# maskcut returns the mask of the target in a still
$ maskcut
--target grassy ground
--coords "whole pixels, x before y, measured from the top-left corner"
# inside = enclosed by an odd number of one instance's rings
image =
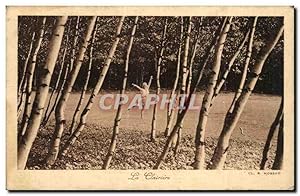
[[[262,151],[268,130],[276,115],[280,102],[280,97],[276,96],[258,95],[254,94],[250,98],[233,135],[225,168],[228,169],[258,169]],[[158,110],[158,118],[157,126],[159,133],[159,138],[156,144],[149,142],[149,137],[151,126],[152,109],[145,111],[144,119],[140,119],[140,113],[138,109],[134,109],[129,111],[125,111],[121,123],[121,130],[116,154],[111,165],[110,169],[147,169],[152,168],[165,143],[165,139],[162,135],[165,127],[166,110]],[[101,169],[110,141],[115,110],[100,110],[98,105],[99,96],[88,118],[88,124],[80,137],[68,155],[54,165],[52,169]],[[185,118],[183,131],[184,135],[182,144],[178,154],[174,157],[171,152],[161,169],[191,169],[191,165],[194,155],[194,138],[195,130],[198,120],[199,111],[195,111],[191,110]],[[207,164],[209,162],[221,130],[226,112],[232,100],[233,94],[222,94],[216,99],[209,116],[207,127]],[[48,126],[40,130],[29,158],[28,165],[29,169],[39,169],[43,168],[42,162],[45,157],[54,128],[53,116]],[[69,100],[66,110],[66,119],[69,124],[80,94],[72,94]],[[203,94],[199,93],[195,105],[201,105]],[[273,160],[275,148],[275,143],[272,143],[271,157]],[[244,134],[241,134],[240,128],[244,130]],[[128,93],[132,96],[132,92]]]

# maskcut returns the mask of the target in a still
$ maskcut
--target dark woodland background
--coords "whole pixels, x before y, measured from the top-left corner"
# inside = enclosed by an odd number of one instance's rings
[[[135,83],[139,85],[144,81],[148,81],[150,76],[155,76],[155,67],[158,56],[160,46],[161,34],[165,17],[140,17],[132,49],[129,67],[128,84]],[[284,40],[281,38],[267,60],[254,91],[258,93],[275,94],[282,95],[283,87],[283,54]],[[117,17],[98,17],[98,30],[94,46],[93,62],[91,76],[88,88],[91,89],[97,82],[99,73],[107,55],[114,35],[117,22]],[[178,19],[175,17],[168,17],[168,29],[166,45],[166,49],[163,57],[162,68],[162,72],[160,81],[162,89],[171,89],[176,72],[177,56],[176,54],[179,44],[180,31],[178,27]],[[104,83],[102,89],[107,90],[118,90],[122,82],[124,60],[129,39],[131,28],[134,22],[134,17],[126,17],[121,35],[121,39]],[[42,17],[23,16],[19,16],[18,30],[18,78],[20,78],[31,40],[31,36],[33,32],[38,33],[41,27]],[[225,47],[222,56],[222,62],[221,71],[225,69],[233,54],[236,50],[250,27],[250,17],[235,17],[225,43]],[[249,68],[250,70],[261,48],[265,45],[267,40],[274,36],[283,22],[283,17],[259,17],[255,34],[253,45],[253,52]],[[221,17],[204,17],[200,34],[199,48],[195,58],[195,64],[193,72],[197,73],[201,63],[202,58],[216,31],[221,22]],[[39,76],[39,67],[45,63],[49,42],[52,35],[56,17],[47,17],[45,35],[37,59],[37,68],[34,74],[33,90],[35,88],[36,82]],[[244,63],[246,57],[247,45],[245,45],[241,53],[236,60],[233,69],[230,73],[223,88],[224,91],[235,91],[238,87]],[[82,67],[75,83],[72,89],[79,92],[83,85],[89,59],[86,51],[86,56]],[[89,17],[80,17],[79,28],[79,37],[76,52],[83,41],[85,31]],[[52,78],[51,85],[53,87],[57,77],[62,60],[63,48],[62,46]],[[194,43],[200,21],[198,17],[192,17],[193,23],[190,44]],[[65,34],[69,34],[69,43],[63,41],[62,45],[67,46],[69,51],[72,46],[72,42],[76,29],[66,27]],[[201,83],[198,87],[198,90],[203,90],[207,81],[208,72],[205,72]],[[76,26],[76,17],[70,17],[72,27]],[[69,63],[70,56],[71,52],[67,51],[65,63]],[[153,82],[151,88],[155,89],[155,82]],[[133,88],[129,84],[128,88]]]

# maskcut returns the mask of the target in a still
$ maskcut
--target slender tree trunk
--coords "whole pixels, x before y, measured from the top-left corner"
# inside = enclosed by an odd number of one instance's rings
[[[203,99],[202,106],[200,111],[198,125],[197,124],[195,143],[196,148],[195,157],[195,161],[193,165],[194,169],[203,169],[205,164],[205,138],[206,126],[211,105],[211,103],[218,78],[218,74],[219,74],[223,50],[225,41],[231,25],[232,17],[229,17],[217,43],[216,48],[216,52],[213,64],[211,68],[210,73],[207,89]]]
[[[223,30],[225,27],[227,19],[227,17],[222,20],[221,24],[215,33],[215,35],[210,45],[209,49],[205,54],[203,57],[204,60],[203,65],[200,71],[199,72],[198,76],[198,81],[195,83],[199,84],[200,82],[199,80],[201,80],[205,69],[206,69],[206,65],[207,66],[210,59],[210,56],[214,54],[215,50],[215,47]],[[197,88],[198,84],[196,87]]]
[[[199,72],[197,74],[197,79],[194,85],[192,85],[192,88],[186,102],[186,106],[181,113],[177,116],[177,120],[175,125],[172,130],[169,137],[168,137],[163,151],[159,157],[153,169],[158,169],[162,163],[165,159],[175,137],[178,131],[181,127],[180,126],[186,114],[190,104],[191,95],[195,93],[200,82],[202,78],[204,71],[206,68],[208,64],[210,57],[214,50],[214,47],[216,44],[223,28],[224,28],[226,22],[225,18],[222,23],[217,30],[208,50],[203,57],[204,61],[203,60],[203,65]]]
[[[157,97],[160,93],[160,81],[161,67],[163,55],[165,48],[166,36],[167,30],[167,26],[168,22],[166,17],[164,24],[164,27],[162,36],[160,52],[159,57],[157,62],[156,81],[156,86],[157,84],[156,91],[156,92]],[[151,131],[150,140],[154,142],[155,142],[156,136],[156,127],[157,109],[157,100],[155,104],[154,103],[153,111],[151,127]]]
[[[186,35],[185,40],[185,46],[183,62],[182,69],[182,73],[181,88],[180,92],[181,94],[185,94],[186,92],[186,84],[188,73],[188,57],[189,47],[190,37],[192,25],[191,17],[188,17],[188,26]]]
[[[226,80],[229,74],[232,69],[232,67],[236,59],[242,50],[242,49],[244,46],[249,36],[250,31],[248,31],[244,38],[239,47],[235,53],[226,67],[226,69],[223,74],[221,78],[216,87],[215,92],[214,98],[218,95]]]
[[[266,140],[265,147],[264,145],[262,160],[260,165],[260,169],[263,170],[265,169],[266,162],[268,161],[268,153],[270,148],[271,142],[275,132],[278,128],[280,125],[281,120],[283,115],[283,101],[282,99],[280,107],[277,113],[276,117],[271,126]]]
[[[284,144],[284,138],[283,121],[283,113],[281,118],[280,123],[278,134],[277,142],[277,146],[275,158],[272,168],[274,170],[279,170],[281,169],[283,164]]]
[[[183,57],[182,72],[182,76],[180,92],[181,95],[185,95],[186,94],[188,70],[188,57],[189,49],[190,37],[192,26],[191,16],[187,18],[188,20],[188,24],[187,31],[185,39],[184,58]],[[181,123],[179,126],[180,127],[177,133],[177,137],[174,137],[173,142],[173,146],[175,145],[174,151],[174,155],[176,155],[177,151],[178,151],[181,137],[183,123],[183,119]],[[185,96],[181,96],[179,102],[180,103],[184,103],[186,99],[186,97]],[[182,112],[182,109],[178,109],[178,114]]]
[[[191,62],[189,67],[188,74],[188,79],[187,83],[186,94],[189,94],[191,86],[191,84],[193,76],[193,65]],[[196,50],[195,48],[196,44],[195,43],[193,50],[192,49],[192,54],[191,61],[194,61],[194,57],[195,57]]]
[[[94,16],[90,18],[89,22],[84,39],[84,41],[81,46],[80,49],[79,53],[76,59],[76,61],[68,77],[67,82],[59,99],[58,104],[55,110],[55,119],[56,123],[55,127],[55,131],[52,138],[47,158],[46,159],[46,164],[49,165],[53,165],[58,155],[60,142],[61,141],[61,137],[64,130],[65,119],[64,112],[65,109],[73,86],[80,70],[84,57],[86,50],[87,47],[92,36],[92,32],[95,26],[96,22],[97,16]]]
[[[246,81],[247,74],[248,70],[248,68],[250,61],[252,53],[252,48],[254,36],[255,30],[256,25],[258,17],[255,17],[253,23],[251,31],[251,33],[249,41],[247,53],[247,57],[245,63],[245,65],[243,71],[241,80],[237,91],[236,92],[229,111],[232,112],[233,112],[233,110],[237,101],[237,100],[241,94]]]
[[[173,139],[173,144],[175,142],[174,152],[174,156],[176,156],[179,150],[179,146],[181,141],[182,135],[182,127],[183,127],[181,123],[180,129],[179,127],[177,134],[177,138],[176,136],[174,140]]]
[[[185,94],[189,94],[191,86],[191,84],[193,76],[193,64],[190,63],[188,74],[187,88],[186,92],[188,92]],[[195,50],[193,47],[193,50],[191,60],[194,60],[194,54]]]
[[[29,123],[26,131],[23,137],[22,137],[18,146],[18,161],[17,163],[18,169],[24,169],[26,165],[27,159],[33,143],[36,137],[41,121],[43,111],[48,94],[49,86],[51,78],[59,52],[64,31],[65,27],[68,17],[66,16],[58,17],[56,22],[56,26],[49,44],[49,50],[45,65],[41,68],[40,75],[39,85],[36,94],[31,114]]]
[[[46,17],[44,17],[43,16],[41,29],[39,33],[37,42],[32,58],[31,62],[28,67],[27,72],[26,83],[26,92],[25,107],[21,124],[21,128],[19,134],[21,136],[23,136],[27,128],[28,123],[31,111],[32,91],[33,76],[36,65],[37,57],[44,35],[46,19]]]
[[[203,18],[201,16],[200,20],[199,25],[197,32],[197,34],[195,38],[193,47],[192,52],[192,54],[189,65],[188,80],[187,88],[186,93],[186,94],[190,94],[190,90],[193,76],[192,68],[193,70],[194,61],[199,45],[200,35],[200,31],[202,26],[202,22]]]
[[[63,75],[63,79],[60,86],[59,87],[56,95],[55,100],[53,104],[49,113],[47,114],[45,111],[43,122],[42,120],[42,125],[45,126],[48,122],[51,116],[57,105],[60,95],[62,94],[63,88],[67,80],[67,78],[69,71],[69,64],[66,64],[66,67]]]
[[[86,76],[83,89],[82,89],[80,98],[74,113],[71,125],[69,131],[70,136],[73,132],[79,116],[79,113],[81,109],[82,104],[85,98],[85,95],[87,90],[90,77],[91,70],[93,61],[93,50],[95,38],[97,31],[97,26],[96,24],[94,31],[91,42],[91,45],[89,55],[89,63],[88,67],[87,76]]]
[[[61,78],[64,66],[65,58],[67,50],[67,48],[64,48],[63,54],[62,61],[58,75],[56,79],[56,81],[53,89],[50,95],[48,103],[46,110],[44,114],[44,119],[43,117],[42,125],[45,126],[47,122],[46,120],[47,118],[47,114],[50,108],[52,99],[55,93],[57,92],[58,88],[59,82]]]
[[[25,60],[24,65],[22,72],[21,80],[19,81],[19,89],[18,87],[19,93],[21,93],[21,89],[20,87],[22,87],[25,83],[26,74],[27,68],[31,55],[33,47],[33,45],[35,38],[36,32],[33,32],[32,34],[30,43],[27,56]]]
[[[55,83],[54,88],[51,93],[49,99],[47,107],[45,113],[44,111],[44,116],[42,122],[42,126],[45,126],[47,123],[56,105],[61,88],[59,85],[61,78],[64,80],[63,72],[65,63],[65,58],[68,50],[69,36],[71,24],[71,21],[68,26],[68,28],[67,32],[64,36],[66,37],[64,47],[62,58],[61,66],[59,71],[58,76]],[[47,115],[50,108],[52,99],[54,95],[57,91],[57,95],[56,97],[52,108],[48,119]],[[67,67],[70,65],[67,65],[66,68],[66,69],[68,73]]]
[[[180,70],[181,57],[182,43],[181,45],[183,38],[183,19],[184,18],[180,17],[180,34],[179,47],[177,56],[177,60],[176,75],[173,85],[173,87],[169,97],[169,101],[167,115],[167,124],[164,135],[167,137],[170,135],[170,130],[173,123],[175,113],[174,110],[174,103],[176,95],[175,92],[178,85]]]
[[[57,106],[59,99],[63,91],[65,83],[66,83],[68,75],[69,75],[70,66],[73,61],[73,60],[75,57],[76,56],[72,56],[73,54],[71,55],[70,60],[70,64],[68,63],[67,62],[66,67],[63,75],[63,79],[60,86],[59,87],[57,91],[57,95],[56,95],[54,103],[51,108],[49,112],[47,112],[47,109],[44,115],[43,121],[42,125],[45,126],[48,122],[53,112]],[[69,35],[71,24],[71,22],[68,26],[68,30],[66,35],[66,42],[68,45],[69,39]],[[76,43],[74,47],[73,45],[72,48],[72,53],[75,46],[76,47]],[[62,64],[66,63],[63,60]]]
[[[122,116],[122,98],[120,97],[119,102],[117,103],[119,103],[117,111],[115,118],[112,137],[108,153],[107,152],[106,158],[104,162],[103,169],[108,169],[111,161],[115,152],[116,147],[117,143],[117,137],[119,133],[119,129],[120,123]],[[127,50],[125,62],[124,73],[122,88],[120,90],[120,96],[124,96],[127,83],[128,73],[129,61],[131,50],[133,43],[138,21],[138,16],[135,17],[134,25],[132,29],[131,35]]]
[[[76,48],[78,40],[79,34],[79,26],[80,18],[81,17],[77,16],[75,30],[74,41],[73,39],[72,53],[70,63],[70,65],[69,70],[71,75],[71,72],[73,69],[74,64],[76,56]]]
[[[66,143],[62,150],[61,155],[64,156],[72,145],[80,135],[82,130],[83,130],[86,123],[86,120],[95,100],[96,96],[99,92],[101,88],[111,63],[113,57],[120,39],[120,35],[123,24],[125,17],[126,16],[121,16],[118,24],[114,42],[113,43],[110,50],[102,69],[102,70],[99,75],[99,78],[90,96],[89,100],[81,114],[80,122],[79,124],[71,136]]]
[[[202,17],[201,17],[196,37],[195,38],[194,44],[192,50],[192,54],[189,65],[188,78],[186,89],[186,94],[188,95],[190,94],[190,90],[193,76],[193,69],[194,59],[196,55],[197,50],[199,45],[198,45],[200,34],[200,32],[202,24]],[[176,142],[174,150],[174,157],[178,152],[180,143],[182,135],[182,125],[181,127],[178,131],[177,138],[175,137]]]
[[[171,132],[169,137],[168,137],[163,151],[159,157],[153,169],[159,169],[160,166],[165,159],[169,150],[171,147],[174,140],[174,139],[178,133],[178,132],[181,128],[182,124],[182,121],[187,111],[187,109],[183,109],[183,111],[178,115],[176,123]],[[190,95],[187,100],[187,104],[188,103],[186,108],[188,108],[190,100]]]
[[[31,39],[31,40],[27,56],[25,60],[22,74],[21,79],[19,83],[18,90],[18,95],[19,101],[18,106],[18,110],[22,107],[23,99],[23,94],[25,94],[26,84],[26,75],[28,63],[30,59],[32,51],[34,41],[35,37],[35,32],[33,32]]]
[[[228,151],[229,145],[229,141],[232,133],[238,121],[250,95],[255,86],[264,64],[267,58],[283,33],[283,26],[282,26],[274,39],[262,49],[255,64],[252,69],[252,73],[249,75],[250,77],[241,95],[238,99],[233,109],[233,112],[228,111],[226,115],[223,128],[216,147],[211,161],[213,163],[208,167],[211,169],[223,169],[226,158]]]

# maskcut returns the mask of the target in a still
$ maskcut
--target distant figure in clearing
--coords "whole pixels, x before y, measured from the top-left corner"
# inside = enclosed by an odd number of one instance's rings
[[[141,119],[143,119],[143,114],[147,98],[147,97],[149,94],[149,88],[150,88],[153,77],[151,75],[149,80],[148,83],[144,82],[143,81],[142,87],[139,86],[133,83],[132,82],[132,86],[133,86],[139,90],[141,95],[142,100],[141,111]],[[132,106],[134,107],[138,107],[138,105],[134,105],[136,106]],[[132,108],[127,109],[129,110]]]

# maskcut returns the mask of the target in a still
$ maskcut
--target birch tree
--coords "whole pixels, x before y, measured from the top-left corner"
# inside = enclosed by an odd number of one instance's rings
[[[66,67],[63,75],[63,79],[60,86],[57,91],[57,94],[55,98],[54,103],[51,108],[49,112],[46,110],[43,121],[43,125],[45,126],[49,120],[52,114],[57,106],[61,94],[62,94],[65,83],[66,83],[69,72],[72,70],[73,66],[76,56],[76,47],[78,42],[79,32],[79,27],[80,17],[78,16],[77,15],[76,20],[74,35],[73,44],[72,43],[71,51],[70,62],[66,64]],[[66,34],[66,39],[68,43],[69,41],[69,35],[70,29],[68,30],[68,34]],[[68,27],[70,28],[70,26]]]
[[[71,49],[72,53],[69,60],[70,62],[66,64],[66,67],[63,75],[63,79],[60,86],[57,91],[57,94],[55,98],[54,103],[51,108],[50,111],[45,113],[43,121],[43,125],[45,126],[49,120],[53,112],[57,106],[58,102],[60,97],[63,92],[64,87],[66,83],[71,67],[71,64],[73,68],[73,66],[76,53],[76,48],[78,37],[78,28],[79,18],[78,16],[76,20],[77,20],[75,28],[75,34],[72,47]],[[69,41],[69,34],[70,33],[66,34],[66,40]],[[70,32],[69,29],[68,32]]]
[[[175,113],[174,110],[174,106],[173,101],[175,100],[175,96],[176,96],[175,92],[177,88],[179,79],[180,69],[181,57],[182,43],[181,45],[183,38],[183,17],[180,17],[180,33],[179,46],[177,54],[177,59],[176,74],[172,89],[169,97],[169,101],[167,113],[167,124],[164,135],[167,137],[169,136],[171,127],[173,123]]]
[[[54,163],[58,155],[60,142],[61,141],[61,137],[64,130],[65,119],[64,112],[65,109],[71,92],[76,79],[81,67],[87,47],[92,36],[92,33],[96,23],[97,16],[94,16],[90,18],[87,28],[83,43],[82,44],[80,48],[79,53],[73,66],[69,76],[68,77],[67,82],[59,99],[58,104],[55,110],[55,129],[51,142],[47,158],[46,159],[46,164],[49,165],[55,164]]]
[[[89,100],[81,114],[79,125],[77,127],[66,143],[64,147],[62,148],[61,155],[64,156],[72,145],[80,135],[86,124],[86,120],[95,100],[96,96],[99,92],[101,88],[109,68],[120,39],[120,35],[123,24],[125,17],[126,16],[122,16],[119,20],[114,41],[111,47],[102,69],[100,73],[99,74],[99,78],[90,96]]]
[[[188,73],[188,59],[189,51],[190,37],[192,26],[191,16],[187,18],[188,22],[187,20],[188,25],[186,34],[185,39],[184,55],[182,67],[182,73],[181,88],[180,92],[181,94],[185,94],[186,93],[186,89],[187,85],[186,84]]]
[[[158,158],[155,165],[153,169],[159,169],[162,163],[165,159],[170,148],[171,148],[172,142],[176,136],[177,133],[181,126],[181,124],[186,114],[190,104],[191,95],[195,93],[200,82],[202,78],[204,71],[207,67],[209,60],[210,56],[213,52],[215,46],[224,27],[226,23],[226,19],[227,18],[223,19],[222,23],[217,30],[213,38],[209,47],[209,50],[204,54],[203,59],[204,59],[203,64],[201,68],[197,74],[197,79],[195,83],[192,87],[185,103],[187,104],[185,106],[181,113],[178,114],[176,122],[171,132],[169,137],[168,137],[165,145],[163,151]]]
[[[225,82],[229,74],[233,67],[235,61],[238,56],[242,50],[247,40],[248,40],[250,31],[248,31],[244,38],[239,47],[232,57],[229,62],[226,66],[226,68],[220,80],[217,84],[215,91],[214,97],[216,97],[219,93]]]
[[[182,67],[182,77],[180,89],[180,94],[185,96],[182,96],[181,95],[179,102],[180,103],[184,103],[186,98],[185,95],[186,95],[187,82],[188,72],[188,58],[189,52],[190,38],[192,26],[191,16],[187,18],[187,24],[188,22],[187,30],[185,38],[185,40],[184,55]],[[175,143],[174,154],[176,154],[178,149],[181,138],[181,136],[183,120],[179,126],[180,126],[179,130],[178,128],[177,137],[174,137],[173,142],[174,145]],[[177,114],[181,113],[182,109],[179,109]]]
[[[26,58],[24,62],[24,64],[22,72],[21,78],[19,82],[18,89],[18,93],[20,94],[18,94],[19,96],[22,91],[21,92],[21,87],[25,84],[26,72],[27,68],[31,55],[32,51],[35,38],[36,33],[34,31],[31,36],[30,44],[29,47]]]
[[[70,63],[69,71],[71,72],[73,70],[73,66],[75,61],[76,51],[76,47],[78,42],[79,32],[79,26],[80,18],[81,17],[77,16],[76,21],[75,30],[73,43],[72,50],[71,58]]]
[[[57,95],[59,95],[59,89],[60,91],[59,84],[60,80],[63,75],[63,71],[65,63],[65,60],[68,48],[67,48],[69,40],[70,25],[69,23],[67,34],[64,36],[66,37],[65,44],[65,48],[64,46],[63,52],[61,64],[58,75],[55,82],[54,87],[50,95],[48,103],[46,110],[44,114],[44,118],[43,119],[42,124],[44,127],[47,123],[49,118],[47,118],[47,114],[50,108],[52,99],[55,93],[57,92]],[[53,105],[55,107],[58,97],[55,101]],[[49,115],[50,118],[52,111]],[[54,108],[53,109],[54,111]]]
[[[119,128],[122,117],[122,97],[125,93],[126,86],[127,84],[128,72],[129,62],[131,50],[133,43],[136,30],[138,21],[138,16],[136,16],[134,21],[134,25],[132,29],[131,35],[128,46],[126,54],[124,70],[124,73],[122,86],[120,90],[120,97],[118,101],[118,103],[119,103],[114,122],[113,133],[111,140],[111,141],[108,152],[105,159],[104,164],[102,168],[104,169],[108,169],[111,161],[115,152],[116,147],[117,143],[117,137],[119,133]]]
[[[27,67],[31,56],[33,45],[35,38],[36,33],[34,32],[33,31],[31,38],[30,46],[29,47],[27,56],[25,60],[22,74],[20,82],[18,88],[18,95],[19,101],[18,105],[18,109],[19,111],[22,106],[23,100],[23,94],[25,94],[26,84],[26,77]]]
[[[199,116],[198,125],[197,124],[195,143],[196,149],[195,156],[195,160],[193,164],[194,169],[203,169],[205,164],[205,134],[208,117],[210,111],[211,101],[213,97],[214,93],[214,89],[215,89],[220,69],[221,62],[224,45],[228,32],[229,32],[232,20],[232,17],[229,17],[223,30],[219,38],[218,42],[216,46],[216,51],[212,67],[211,67],[208,84],[202,103],[202,105]]]
[[[61,84],[60,84],[58,89],[57,92],[54,102],[49,112],[48,111],[48,115],[45,111],[44,117],[42,123],[43,127],[44,125],[45,127],[48,122],[51,116],[51,115],[55,109],[59,100],[59,98],[62,93],[65,82],[66,83],[69,70],[69,63],[67,63],[65,67],[65,72],[64,70],[63,78]]]
[[[91,73],[92,66],[93,60],[93,54],[95,38],[97,31],[97,25],[96,25],[93,33],[91,41],[91,45],[89,53],[89,61],[87,75],[86,74],[84,85],[82,89],[78,104],[77,105],[73,116],[71,125],[69,131],[70,136],[73,132],[79,116],[79,113],[81,109],[82,104],[85,98],[85,95],[87,90],[90,77]]]
[[[194,60],[199,46],[200,36],[200,29],[201,31],[203,17],[201,17],[199,23],[199,25],[196,36],[195,37],[194,44],[192,49],[192,53],[189,64],[188,79],[186,91],[186,94],[189,94],[191,86],[193,75],[193,70]]]
[[[30,150],[38,132],[39,127],[41,122],[41,119],[43,111],[48,94],[49,86],[51,78],[59,52],[64,31],[65,27],[68,17],[66,16],[62,16],[57,18],[55,28],[49,45],[48,54],[45,65],[41,67],[39,84],[34,101],[30,118],[28,126],[24,135],[20,140],[18,147],[18,153],[17,158],[18,156],[17,165],[18,169],[24,169],[27,161]]]
[[[239,96],[241,95],[243,87],[244,87],[246,80],[248,69],[252,53],[252,48],[254,36],[256,25],[258,17],[255,17],[252,25],[250,39],[248,44],[247,55],[247,56],[243,70],[242,77],[240,81],[240,83],[237,91],[236,92],[229,111],[232,112],[235,105]]]
[[[244,38],[239,46],[237,50],[232,57],[229,62],[224,72],[220,78],[220,80],[216,85],[216,87],[214,91],[214,94],[211,101],[210,108],[213,104],[215,99],[219,94],[230,72],[231,71],[235,61],[238,56],[242,50],[242,49],[244,46],[249,37],[251,30],[249,30],[244,37]],[[251,45],[251,49],[252,48],[252,44],[254,33],[251,34],[252,38],[250,38],[248,45]],[[250,59],[251,54],[249,55],[247,54],[247,58],[249,57],[249,61]],[[246,61],[246,64],[248,64],[249,63],[247,59]],[[252,30],[254,30],[253,27]],[[248,69],[248,65],[245,66],[247,66]],[[251,40],[251,44],[250,43]]]
[[[188,68],[188,74],[187,72],[188,78],[186,81],[186,90],[185,94],[188,95],[190,94],[190,90],[192,81],[193,73],[193,67],[194,61],[196,54],[196,53],[198,49],[200,37],[200,32],[202,24],[203,17],[201,17],[200,20],[199,25],[196,36],[195,37],[194,43],[193,45],[192,52]],[[175,143],[174,154],[175,156],[177,153],[179,148],[181,137],[182,128],[180,128],[177,135],[177,138],[174,139],[173,144]],[[190,19],[191,21],[191,18]]]
[[[59,64],[61,64],[59,70],[55,83],[50,95],[47,106],[45,111],[42,125],[46,125],[47,121],[46,122],[47,116],[47,114],[50,108],[52,101],[52,99],[55,93],[57,92],[59,84],[62,74],[64,66],[65,56],[67,50],[65,49],[67,48],[64,48],[63,53],[62,62]]]
[[[280,38],[283,32],[283,24],[280,29],[276,35],[274,39],[270,40],[270,41],[261,51],[256,62],[253,67],[251,72],[249,76],[249,82],[245,86],[241,94],[237,100],[232,112],[228,111],[224,121],[224,125],[217,143],[211,162],[213,164],[209,165],[209,169],[223,169],[226,158],[228,151],[230,138],[248,100],[255,86],[264,64],[266,60]]]
[[[45,29],[46,17],[43,17],[42,22],[41,28],[39,33],[37,41],[33,54],[31,61],[31,62],[28,67],[26,76],[26,94],[24,110],[23,116],[21,124],[21,128],[20,135],[24,135],[25,132],[27,127],[31,111],[32,103],[32,88],[34,71],[36,67],[37,58],[41,45],[44,35]]]
[[[157,71],[156,69],[156,92],[157,98],[160,93],[160,82],[161,66],[163,58],[163,54],[165,49],[166,36],[167,30],[167,23],[168,25],[167,17],[164,22],[164,25],[162,37],[160,51],[156,67]],[[154,142],[156,138],[156,127],[157,109],[157,99],[153,107],[153,111],[151,127],[151,131],[150,140]]]
[[[283,114],[283,101],[282,99],[280,106],[280,107],[278,111],[275,119],[272,124],[268,133],[268,134],[265,145],[263,150],[263,154],[262,159],[260,165],[260,169],[263,170],[265,169],[266,162],[268,161],[268,155],[270,148],[271,142],[273,138],[274,134],[277,129],[279,129],[280,124]]]

